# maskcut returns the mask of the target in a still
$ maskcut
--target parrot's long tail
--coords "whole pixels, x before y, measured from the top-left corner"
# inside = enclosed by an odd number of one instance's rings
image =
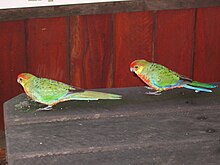
[[[87,91],[80,92],[78,93],[74,93],[68,96],[69,99],[72,100],[92,100],[107,99],[121,99],[122,97],[121,95],[106,93],[101,92],[89,91],[85,90]]]
[[[203,83],[195,81],[191,82],[193,83],[183,85],[184,88],[191,89],[196,91],[211,92],[213,91],[211,89],[218,87],[215,85]],[[206,89],[207,88],[209,89]]]
[[[194,81],[189,84],[188,85],[197,87],[208,88],[212,89],[217,87],[217,85],[215,85],[204,83],[199,82],[195,81]]]

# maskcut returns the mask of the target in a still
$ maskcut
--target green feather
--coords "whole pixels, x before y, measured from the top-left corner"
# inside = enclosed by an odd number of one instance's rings
[[[194,81],[188,85],[199,87],[208,88],[212,88],[210,89],[215,88],[218,86],[215,85],[204,83],[199,82],[195,81]]]
[[[70,95],[66,97],[66,99],[75,100],[92,100],[107,99],[121,99],[121,96],[119,95],[107,93],[100,92],[90,91],[86,90],[86,91],[70,94]]]
[[[169,86],[176,85],[180,79],[180,76],[175,72],[174,72],[167,68],[159,64],[154,63],[150,63],[150,65],[144,69],[143,70],[141,74],[144,74],[150,79],[151,83],[155,84],[157,86],[161,87],[161,88]]]
[[[183,87],[194,90],[199,91],[211,92],[212,91],[204,88],[215,88],[218,86],[209,84],[193,81],[191,79],[181,75],[173,71],[162,65],[156,63],[152,63],[145,60],[136,60],[131,63],[131,71],[133,71],[147,84],[151,87],[158,91],[161,91],[176,88],[181,88]]]
[[[36,78],[26,84],[26,88],[28,88],[28,92],[29,92],[32,98],[39,102],[49,105],[54,103],[63,98],[68,94],[69,90],[75,90],[75,88],[73,88],[66,84],[52,80],[51,80],[44,78],[37,78],[36,76]]]
[[[120,95],[105,93],[101,92],[89,91],[74,87],[57,81],[44,78],[39,78],[35,77],[33,78],[32,78],[28,81],[27,82],[24,87],[27,94],[28,95],[34,100],[41,103],[48,105],[52,105],[56,104],[60,102],[71,100],[89,100],[110,99],[121,99]]]

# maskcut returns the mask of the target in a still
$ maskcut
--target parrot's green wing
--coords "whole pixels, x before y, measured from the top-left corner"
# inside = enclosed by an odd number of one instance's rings
[[[78,91],[80,90],[73,87],[63,83],[52,80],[51,80],[44,78],[36,78],[30,83],[28,89],[30,94],[32,98],[39,102],[46,104],[52,104],[58,102],[61,100],[71,92],[72,94],[74,91]]]
[[[153,63],[152,63],[150,67],[148,69],[147,73],[150,80],[153,85],[159,88],[173,88],[171,87],[182,85],[180,84],[184,82],[185,81],[181,80],[181,76],[175,72],[174,72],[163,66],[159,64]]]
[[[41,103],[51,106],[52,106],[60,102],[71,100],[90,100],[109,99],[121,99],[121,95],[107,93],[91,91],[84,90],[80,88],[75,87],[65,84],[61,82],[57,82],[57,81],[44,78],[38,78],[36,77],[27,82],[24,87],[25,91],[27,94],[29,96],[34,100]]]

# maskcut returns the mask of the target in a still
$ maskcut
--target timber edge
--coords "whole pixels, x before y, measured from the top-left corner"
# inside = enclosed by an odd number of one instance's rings
[[[24,19],[39,18],[60,17],[64,16],[85,15],[101,14],[105,14],[125,12],[132,12],[149,11],[153,10],[154,11],[161,10],[184,9],[197,8],[212,7],[216,7],[220,6],[220,0],[211,0],[207,1],[203,0],[156,0],[158,1],[152,0],[131,0],[129,1],[124,1],[96,3],[81,4],[65,5],[54,6],[38,7],[21,8],[11,9],[0,9],[0,21],[22,20]]]

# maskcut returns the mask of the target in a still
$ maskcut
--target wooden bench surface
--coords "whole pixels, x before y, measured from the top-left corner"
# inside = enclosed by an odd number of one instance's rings
[[[85,164],[93,165],[106,164],[118,165],[165,164],[220,164],[220,89],[218,88],[211,93],[196,93],[190,90],[180,89],[165,92],[158,96],[151,96],[144,94],[147,90],[143,87],[133,87],[131,88],[107,89],[101,89],[99,90],[124,95],[122,100],[77,101],[72,101],[61,103],[55,106],[52,111],[45,111],[35,112],[36,109],[43,106],[28,99],[26,95],[22,94],[8,101],[4,105],[5,124],[6,130],[7,156],[9,164],[29,165],[40,164],[78,164],[76,165]]]

